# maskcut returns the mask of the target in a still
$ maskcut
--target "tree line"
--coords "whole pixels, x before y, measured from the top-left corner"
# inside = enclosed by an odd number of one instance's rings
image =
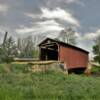
[[[0,47],[0,62],[8,62],[6,63],[13,61],[14,58],[32,58],[37,56],[38,52],[36,47],[35,46],[35,42],[33,42],[33,40],[31,36],[29,36],[25,38],[18,38],[17,41],[14,41],[13,37],[12,36],[8,37],[8,32],[6,32],[4,38],[3,42]]]
[[[8,36],[8,32],[6,32],[4,36],[3,42],[0,46],[0,62],[8,62],[6,63],[12,62],[14,58],[35,58],[35,59],[39,58],[39,50],[37,44],[42,40],[46,38],[46,36],[44,35],[39,34],[39,35],[32,37],[33,36],[29,36],[22,38],[18,38],[17,41],[14,41],[14,38],[12,36]],[[77,43],[77,38],[75,34],[75,32],[72,28],[68,28],[65,30],[61,30],[61,31],[56,39],[61,41],[72,45],[76,45]],[[93,52],[95,56],[94,57],[94,61],[98,62],[99,64],[100,62],[100,36],[96,38],[94,42],[96,44],[93,47]]]

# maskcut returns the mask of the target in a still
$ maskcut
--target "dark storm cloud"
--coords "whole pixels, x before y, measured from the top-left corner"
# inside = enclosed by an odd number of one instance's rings
[[[37,14],[41,13],[40,8],[44,7],[49,8],[53,8],[51,9],[58,7],[58,6],[61,7],[63,6],[66,0],[56,0],[55,2],[52,0],[0,0],[0,4],[3,5],[7,5],[8,7],[8,11],[4,14],[6,15],[1,15],[0,17],[0,21],[2,26],[9,26],[13,28],[15,28],[19,26],[19,25],[28,24],[26,25],[30,24],[31,21],[34,21],[30,19],[25,16],[24,13],[33,13],[34,15]],[[68,0],[72,2],[74,0]],[[68,1],[67,2],[68,4]]]
[[[3,37],[5,32],[6,31],[10,32],[8,33],[14,36],[12,37],[20,37],[20,34],[24,36],[29,34],[44,33],[46,32],[48,34],[52,33],[52,35],[64,28],[65,28],[68,26],[72,26],[77,30],[80,40],[79,39],[80,43],[79,45],[82,45],[87,43],[88,44],[87,46],[85,45],[85,48],[88,48],[91,43],[88,42],[84,43],[82,42],[85,41],[88,39],[91,40],[90,38],[91,36],[93,37],[98,36],[98,35],[100,32],[100,22],[99,24],[100,16],[99,10],[100,8],[100,1],[98,0],[54,0],[56,1],[52,0],[0,0],[0,41]],[[25,31],[25,34],[24,35],[20,33],[24,33]]]

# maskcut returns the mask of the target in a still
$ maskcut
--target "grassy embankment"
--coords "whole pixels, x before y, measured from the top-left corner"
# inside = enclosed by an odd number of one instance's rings
[[[22,65],[18,64],[13,64],[7,68],[7,65],[5,64],[0,64],[0,100],[99,100],[100,98],[100,77],[95,77],[82,75],[78,75],[72,74],[68,76],[59,71],[55,71],[39,72],[31,73],[33,72],[28,72],[26,69],[27,65],[23,64]],[[97,69],[95,69],[96,71],[97,73]],[[10,67],[10,71],[9,69]]]

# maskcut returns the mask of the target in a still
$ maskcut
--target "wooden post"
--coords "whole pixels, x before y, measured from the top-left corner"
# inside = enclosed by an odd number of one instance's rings
[[[92,66],[90,62],[89,62],[85,71],[85,73],[88,77],[91,73]]]
[[[40,49],[42,49],[39,45],[39,60],[43,59],[41,58],[41,54],[42,50]]]
[[[67,65],[64,61],[64,74],[68,75],[68,72]]]
[[[58,61],[60,61],[60,46],[61,45],[57,44],[58,48]]]

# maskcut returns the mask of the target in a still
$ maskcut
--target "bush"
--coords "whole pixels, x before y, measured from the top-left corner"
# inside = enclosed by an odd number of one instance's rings
[[[99,74],[100,74],[100,66],[93,66],[92,71],[92,73]]]

